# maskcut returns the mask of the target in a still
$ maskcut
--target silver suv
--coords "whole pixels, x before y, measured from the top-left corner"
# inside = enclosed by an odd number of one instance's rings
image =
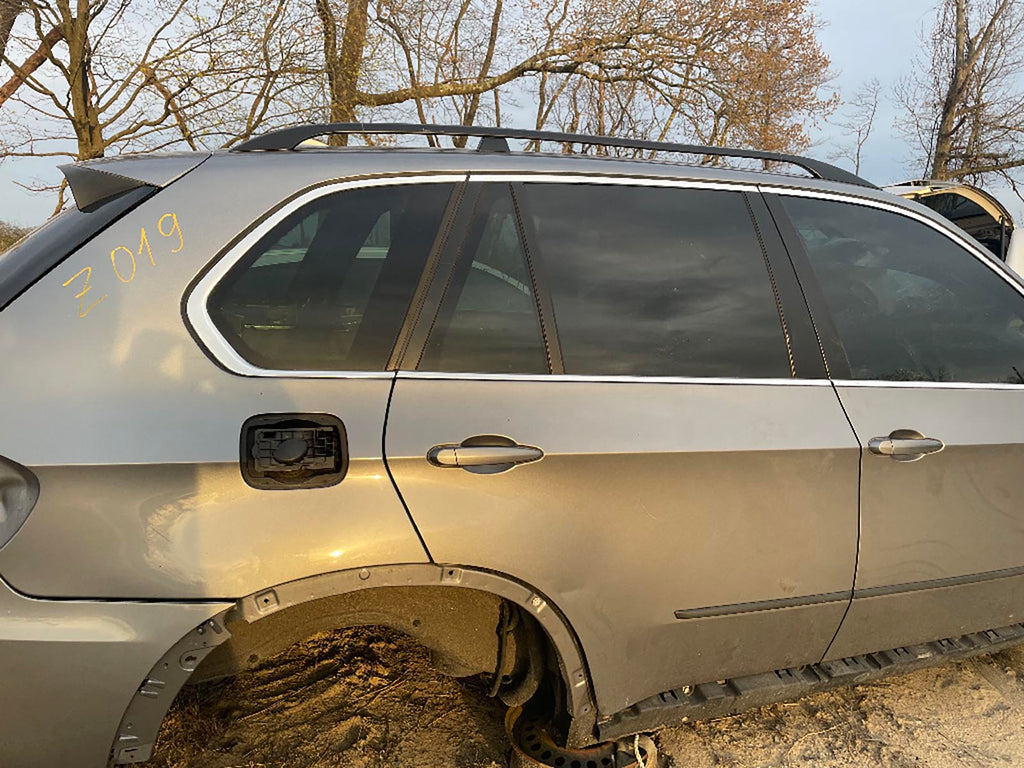
[[[5,768],[126,764],[148,759],[163,716],[185,682],[228,675],[319,630],[369,624],[396,627],[430,648],[440,669],[454,675],[486,674],[505,702],[543,713],[549,741],[573,751],[681,719],[705,717],[1022,641],[1024,631],[1024,286],[998,260],[945,218],[828,165],[792,156],[520,131],[458,127],[323,125],[283,129],[226,152],[102,160],[64,168],[77,204],[0,258],[0,760]],[[506,137],[737,158],[801,167],[807,175],[616,158],[509,152]],[[315,136],[367,132],[481,135],[476,151],[310,147]]]

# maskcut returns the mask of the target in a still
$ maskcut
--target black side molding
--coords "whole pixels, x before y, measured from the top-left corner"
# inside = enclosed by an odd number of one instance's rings
[[[684,620],[774,610],[784,608],[797,607],[827,603],[849,601],[852,593],[848,590],[837,592],[784,598],[762,601],[687,609],[681,609],[674,611],[674,618]]]
[[[599,723],[597,729],[599,740],[613,740],[625,735],[683,722],[729,716],[754,708],[848,685],[862,684],[890,675],[938,665],[950,661],[993,652],[1024,643],[1024,623],[859,656],[720,681],[676,688],[645,699]]]

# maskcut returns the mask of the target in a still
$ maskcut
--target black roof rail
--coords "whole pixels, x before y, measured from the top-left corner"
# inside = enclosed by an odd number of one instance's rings
[[[292,150],[304,141],[320,136],[335,134],[388,134],[478,137],[482,139],[480,149],[487,151],[507,151],[507,143],[503,148],[498,140],[518,139],[634,149],[781,162],[797,166],[819,179],[876,188],[873,184],[852,173],[827,163],[795,155],[758,150],[732,149],[717,147],[525,129],[452,125],[433,125],[410,123],[324,123],[297,126],[280,129],[249,140],[232,148],[231,152],[244,152],[261,150]]]

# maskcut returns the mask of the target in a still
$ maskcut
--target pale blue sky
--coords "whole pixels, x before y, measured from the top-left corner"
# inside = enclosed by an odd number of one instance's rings
[[[911,149],[898,134],[894,126],[898,110],[892,99],[892,88],[900,78],[911,72],[915,66],[915,58],[920,59],[922,30],[930,29],[938,0],[818,0],[816,14],[828,24],[819,32],[819,40],[833,63],[832,68],[836,76],[833,85],[844,99],[853,97],[860,86],[873,78],[878,78],[884,90],[873,130],[862,156],[861,175],[878,185],[918,176],[921,170],[913,165]],[[814,134],[818,144],[809,152],[826,160],[832,148],[830,142],[843,140],[838,129],[827,125]],[[852,170],[852,164],[840,161],[836,162]],[[840,113],[832,119],[842,118],[841,106]]]
[[[887,98],[880,106],[874,132],[865,149],[861,174],[873,182],[881,184],[917,176],[920,170],[912,165],[910,149],[895,131],[896,108],[889,97],[893,84],[914,67],[914,59],[919,50],[922,28],[930,26],[937,0],[817,0],[816,13],[827,25],[819,34],[822,45],[832,60],[835,77],[832,85],[845,97],[851,97],[861,84],[876,76],[881,81]],[[54,201],[50,195],[29,193],[14,183],[55,182],[60,178],[54,158],[0,162],[0,218],[25,225],[39,223],[51,213]],[[813,131],[815,145],[808,154],[827,160],[835,142],[843,140],[834,126],[824,125]]]

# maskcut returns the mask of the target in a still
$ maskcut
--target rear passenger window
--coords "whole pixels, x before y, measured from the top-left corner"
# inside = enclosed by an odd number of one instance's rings
[[[495,184],[484,191],[462,248],[462,255],[453,276],[420,367],[429,370],[495,373],[548,373],[548,365],[529,268],[509,187]]]
[[[533,229],[552,298],[566,374],[754,378],[791,377],[788,349],[762,249],[742,194],[733,192],[635,186],[525,183],[526,216]]]
[[[316,200],[285,218],[236,264],[212,292],[208,305],[211,319],[230,344],[250,363],[268,370],[384,370],[441,222],[453,186],[446,183],[369,188],[338,192]]]
[[[1024,297],[981,260],[933,228],[905,216],[860,205],[785,196],[781,200],[804,243],[812,267],[831,312],[855,379],[904,381],[1024,383]]]

